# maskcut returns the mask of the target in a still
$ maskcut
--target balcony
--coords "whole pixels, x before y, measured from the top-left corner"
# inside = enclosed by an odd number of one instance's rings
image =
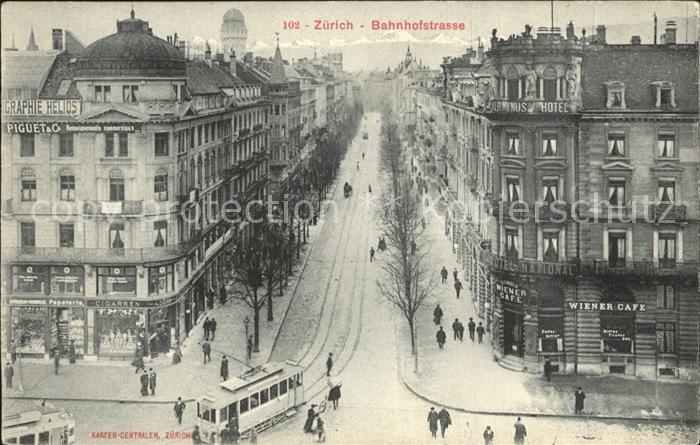
[[[687,221],[686,212],[686,205],[677,205],[670,203],[658,203],[656,204],[650,204],[649,209],[649,220],[653,222],[664,223],[672,223],[685,222]]]
[[[84,215],[92,216],[101,215],[111,215],[134,216],[138,216],[142,214],[143,208],[143,200],[105,201],[97,201],[87,200],[83,202],[83,211]]]
[[[511,219],[517,219],[521,220],[531,218],[537,222],[545,221],[556,222],[563,222],[568,220],[572,217],[570,203],[562,201],[528,203],[523,201],[511,202],[500,199],[493,199],[492,204],[491,213],[493,217],[500,218],[507,217]]]
[[[246,128],[239,131],[239,138],[244,138],[250,135],[251,134],[251,130],[250,128]]]

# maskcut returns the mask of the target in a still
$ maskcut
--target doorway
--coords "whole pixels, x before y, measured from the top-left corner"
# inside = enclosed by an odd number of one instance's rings
[[[523,335],[523,314],[504,310],[504,355],[514,355],[519,357],[523,357],[524,348]]]

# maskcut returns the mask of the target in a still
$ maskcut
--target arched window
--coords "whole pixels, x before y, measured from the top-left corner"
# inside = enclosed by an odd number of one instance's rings
[[[552,101],[557,99],[557,70],[550,66],[545,69],[542,76],[542,90],[541,97],[548,101]]]
[[[75,201],[75,177],[72,171],[68,169],[63,169],[59,174],[60,200],[65,201]]]
[[[120,169],[114,169],[109,172],[109,201],[121,201],[125,200],[125,184],[123,174]]]
[[[506,75],[507,97],[510,100],[518,100],[521,96],[521,79],[519,73],[515,67],[511,67],[507,70]]]
[[[159,169],[156,173],[154,179],[154,201],[168,201],[168,172],[164,169]]]

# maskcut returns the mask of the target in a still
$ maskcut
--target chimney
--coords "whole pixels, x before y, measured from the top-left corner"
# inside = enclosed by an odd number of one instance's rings
[[[224,55],[223,53],[217,52],[215,55],[215,60],[220,63],[224,61]]]
[[[676,44],[676,32],[677,28],[676,26],[676,22],[671,20],[666,22],[665,43],[668,45],[672,44]]]
[[[183,58],[186,58],[186,42],[187,41],[182,40],[178,41],[178,47],[180,54]]]
[[[169,35],[166,36],[166,41],[170,44],[172,44],[172,37]]]
[[[598,25],[596,28],[597,38],[597,42],[600,43],[605,44],[606,42],[606,29],[605,25]]]
[[[484,61],[484,46],[481,40],[481,37],[478,38],[477,58],[478,58],[477,62],[479,63],[483,63]]]
[[[178,45],[178,37],[177,33],[174,33],[173,40],[173,45],[177,47]]]
[[[571,40],[575,39],[574,30],[574,26],[572,21],[570,21],[566,28],[566,36],[567,40]]]
[[[64,50],[63,31],[62,29],[52,29],[52,49],[55,50]]]
[[[657,17],[655,13],[654,14],[654,32],[653,30],[654,39],[653,41],[654,45],[657,45]]]
[[[208,43],[206,45],[206,49],[204,53],[204,56],[205,60],[211,60],[211,49]]]
[[[632,36],[631,40],[631,44],[634,45],[640,45],[641,43],[641,37],[637,35],[636,36]]]

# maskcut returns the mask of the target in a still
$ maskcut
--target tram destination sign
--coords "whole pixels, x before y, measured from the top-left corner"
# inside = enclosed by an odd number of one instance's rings
[[[81,112],[81,100],[69,100],[34,99],[32,100],[2,100],[2,116],[79,116]]]

